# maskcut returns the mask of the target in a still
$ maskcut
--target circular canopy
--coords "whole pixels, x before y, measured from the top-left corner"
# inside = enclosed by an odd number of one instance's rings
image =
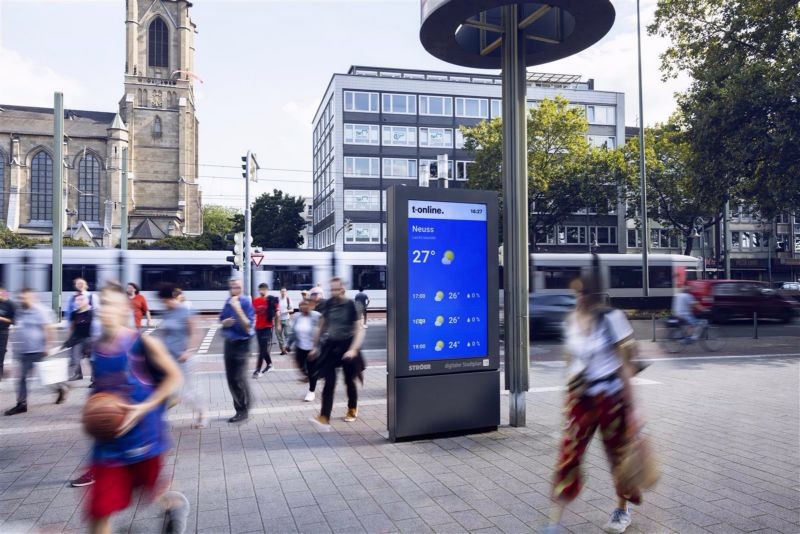
[[[551,62],[574,54],[587,48],[602,38],[612,27],[615,17],[615,11],[610,0],[550,0],[543,2],[517,2],[506,0],[421,0],[421,21],[420,40],[429,53],[447,62],[467,67],[500,69],[501,65],[502,37],[502,9],[504,5],[516,4],[520,7],[519,29],[525,34],[526,40],[524,63],[528,66]]]

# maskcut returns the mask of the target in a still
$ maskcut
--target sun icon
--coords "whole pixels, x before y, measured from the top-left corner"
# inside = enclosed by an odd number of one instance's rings
[[[442,260],[442,264],[446,265],[450,265],[454,260],[455,256],[454,252],[450,250],[447,250],[443,255]]]
[[[444,342],[440,340],[441,341],[437,341],[435,347],[435,351],[442,351],[444,347]]]
[[[444,295],[443,291],[437,291],[434,298],[435,301],[438,302],[442,301],[444,297]]]
[[[440,315],[436,317],[435,322],[435,326],[441,326],[444,322],[444,317]]]

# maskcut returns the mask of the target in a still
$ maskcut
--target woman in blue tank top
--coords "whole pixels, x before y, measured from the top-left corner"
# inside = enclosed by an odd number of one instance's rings
[[[92,472],[95,482],[91,489],[87,511],[92,523],[92,533],[111,533],[110,516],[128,507],[134,490],[140,488],[154,497],[159,492],[157,488],[163,454],[169,449],[169,438],[164,418],[165,400],[179,389],[182,379],[180,370],[161,342],[125,327],[129,313],[127,298],[120,287],[108,286],[102,291],[99,315],[103,333],[93,348],[95,391],[113,393],[125,400],[122,406],[127,412],[115,438],[109,441],[95,441],[92,451]],[[161,499],[168,509],[170,531],[182,532],[188,512],[188,503],[182,495],[170,492]]]

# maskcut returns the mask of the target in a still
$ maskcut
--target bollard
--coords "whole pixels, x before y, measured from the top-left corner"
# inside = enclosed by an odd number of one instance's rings
[[[753,312],[753,339],[758,339],[758,323],[757,312]]]
[[[652,341],[656,343],[656,319],[655,314],[651,314],[652,322]]]

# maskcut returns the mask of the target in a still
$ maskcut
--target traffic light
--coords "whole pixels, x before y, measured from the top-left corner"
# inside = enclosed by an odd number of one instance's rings
[[[347,232],[351,232],[353,228],[353,224],[352,220],[348,219],[345,219],[345,231]]]
[[[232,263],[234,268],[238,270],[242,269],[244,258],[244,232],[239,232],[233,235],[229,234],[225,237],[233,242],[233,255],[227,256],[225,261]]]
[[[241,157],[242,162],[241,166],[243,170],[242,174],[243,178],[248,179],[253,181],[257,181],[257,173],[258,165],[256,159],[256,155],[248,151],[246,155]]]

